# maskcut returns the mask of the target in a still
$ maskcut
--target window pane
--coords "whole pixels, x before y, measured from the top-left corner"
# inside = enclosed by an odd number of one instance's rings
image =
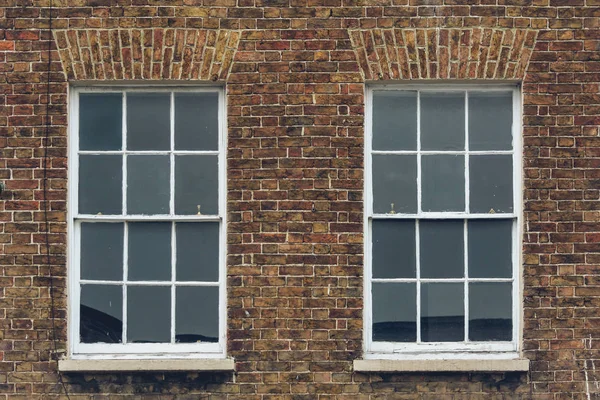
[[[193,214],[197,214],[200,206],[200,212],[204,215],[214,215],[218,214],[218,160],[217,156],[208,155],[194,156],[187,155],[185,156],[177,156],[175,166],[175,208],[176,214],[183,214],[188,215]]]
[[[495,212],[493,213],[504,212],[513,212],[513,188],[512,165],[512,155],[478,155],[476,156],[470,156],[470,211],[482,213]]]
[[[180,150],[218,150],[218,93],[198,93],[192,94],[180,93],[175,95],[175,149]]]
[[[420,256],[421,278],[459,278],[464,276],[464,220],[422,220],[419,222],[420,240]]]
[[[374,278],[416,278],[416,255],[415,222],[411,220],[372,220],[372,244],[373,264],[372,269]]]
[[[131,150],[170,150],[170,94],[146,93],[127,93],[127,148]]]
[[[422,92],[420,96],[421,102],[421,150],[465,150],[465,93],[424,93]]]
[[[422,158],[422,211],[465,211],[465,199],[464,156],[460,155],[424,155]]]
[[[176,342],[184,343],[207,342],[218,342],[219,326],[218,322],[219,300],[219,291],[218,287],[176,287]]]
[[[131,155],[127,157],[127,214],[169,214],[170,189],[170,163],[169,156],[151,155]]]
[[[373,94],[373,139],[372,148],[378,150],[417,150],[417,96],[416,92],[401,91],[380,91]]]
[[[373,341],[416,342],[416,283],[373,283],[372,287],[373,309]]]
[[[512,276],[512,220],[473,220],[468,222],[468,244],[469,276],[476,278],[508,278]]]
[[[80,150],[121,150],[122,146],[122,94],[118,93],[102,94],[90,94],[82,93],[79,97],[79,146]]]
[[[81,290],[80,319],[80,341],[83,343],[122,343],[122,286],[94,285],[82,285]]]
[[[487,93],[477,92],[469,92],[469,146],[470,150],[508,150],[512,149],[512,92],[491,92]]]
[[[91,280],[123,280],[123,223],[81,223],[81,278]]]
[[[79,212],[85,214],[122,214],[122,159],[120,155],[79,155]]]
[[[171,302],[171,288],[160,286],[129,286],[127,289],[127,341],[131,343],[158,342],[170,342]]]
[[[373,167],[373,207],[375,213],[415,213],[417,210],[417,157],[413,155],[373,155],[372,159]]]
[[[131,280],[171,280],[171,222],[136,222],[128,224],[129,235],[128,248],[128,278]]]
[[[469,339],[473,341],[512,341],[512,287],[511,283],[470,283],[469,286]]]
[[[176,248],[177,246],[176,279],[179,281],[218,281],[219,261],[219,222],[207,222],[205,223],[176,223]]]
[[[421,339],[425,342],[439,342],[464,341],[464,285],[461,283],[424,283],[421,287]]]

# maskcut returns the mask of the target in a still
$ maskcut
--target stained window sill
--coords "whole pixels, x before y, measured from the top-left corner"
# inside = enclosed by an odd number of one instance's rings
[[[529,360],[524,358],[506,359],[485,359],[413,359],[392,360],[390,359],[368,359],[354,360],[354,370],[358,372],[525,372],[529,370]]]
[[[226,359],[141,359],[137,360],[123,359],[67,359],[59,360],[58,366],[59,372],[136,372],[169,371],[235,371],[235,364],[233,359],[228,358]]]

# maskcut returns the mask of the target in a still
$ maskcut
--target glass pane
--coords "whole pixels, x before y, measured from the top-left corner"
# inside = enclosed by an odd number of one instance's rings
[[[512,341],[512,283],[469,283],[469,339],[473,341]]]
[[[91,280],[123,280],[123,234],[124,227],[123,223],[81,223],[81,278]]]
[[[417,150],[417,96],[416,92],[401,91],[381,91],[373,93],[373,142],[372,147],[376,150]]]
[[[175,95],[175,149],[180,150],[218,150],[218,93],[199,93],[189,94],[180,93]]]
[[[218,160],[217,156],[207,155],[195,156],[187,155],[185,156],[177,156],[175,164],[175,212],[179,215],[183,214],[187,215],[200,213],[204,215],[218,215]]]
[[[88,214],[122,214],[122,159],[120,155],[79,155],[79,213]]]
[[[464,276],[464,220],[422,220],[419,222],[420,238],[420,256],[421,278],[459,278]]]
[[[179,281],[218,281],[219,263],[219,222],[207,222],[205,223],[176,223],[176,248],[177,246],[176,279]]]
[[[79,146],[80,150],[121,150],[122,146],[122,94],[118,93],[102,94],[87,94],[82,93],[79,97]]]
[[[411,220],[372,220],[372,231],[373,237],[372,242],[373,278],[416,278],[416,250],[415,227],[415,221]]]
[[[176,287],[176,342],[183,343],[208,342],[218,342],[219,326],[218,322],[219,300],[219,291],[218,287]]]
[[[465,211],[465,199],[464,156],[460,155],[424,155],[422,158],[422,211]]]
[[[513,210],[513,190],[512,159],[512,155],[478,155],[476,156],[470,156],[470,211],[478,213],[493,213],[504,212],[511,213]]]
[[[82,285],[81,290],[80,319],[80,341],[83,343],[122,343],[122,313],[123,307],[121,286],[96,285]]]
[[[468,246],[469,276],[476,278],[508,278],[512,276],[512,220],[472,220],[468,222]]]
[[[421,92],[420,96],[421,104],[421,150],[465,150],[465,93],[427,93]]]
[[[128,278],[131,280],[171,280],[171,222],[136,222],[128,224]]]
[[[470,150],[508,150],[512,149],[512,92],[491,92],[487,93],[477,92],[469,92],[469,146]]]
[[[170,163],[169,156],[153,155],[129,155],[127,159],[127,214],[169,214],[170,189]]]
[[[170,150],[170,95],[160,93],[127,93],[127,149],[132,150]]]
[[[416,283],[373,283],[372,287],[373,307],[373,341],[412,342],[416,341]]]
[[[464,319],[464,284],[460,283],[423,283],[421,287],[421,338],[423,342],[440,342],[463,341],[465,328]]]
[[[145,343],[170,342],[171,306],[171,288],[160,286],[129,286],[127,289],[127,342],[132,343]]]
[[[372,161],[373,165],[373,207],[375,213],[416,213],[417,209],[417,157],[414,155],[373,155]]]

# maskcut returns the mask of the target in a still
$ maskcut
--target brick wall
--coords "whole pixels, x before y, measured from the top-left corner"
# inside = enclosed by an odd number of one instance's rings
[[[62,376],[71,399],[145,398],[168,399],[444,399],[590,399],[598,392],[594,361],[600,357],[600,172],[600,2],[596,0],[507,0],[487,1],[435,0],[54,0],[53,36],[48,33],[48,0],[5,0],[0,8],[0,179],[8,186],[0,202],[0,399],[64,398],[53,357],[52,326],[50,319],[50,275],[54,276],[59,354],[66,350],[66,232],[67,102],[68,80],[109,81],[117,79],[217,81],[226,84],[228,136],[228,354],[236,359],[237,373],[178,373],[72,374]],[[406,81],[410,79],[513,80],[523,81],[524,201],[524,350],[531,362],[531,373],[487,373],[369,374],[352,372],[352,361],[362,354],[363,168],[364,80]],[[51,38],[52,46],[48,180],[48,199],[44,199],[42,189],[43,138],[46,108],[47,46]],[[50,264],[45,260],[44,205],[48,207]]]

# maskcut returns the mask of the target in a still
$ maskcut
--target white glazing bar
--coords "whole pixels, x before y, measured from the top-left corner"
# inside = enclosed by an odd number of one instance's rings
[[[122,161],[122,215],[127,215],[127,158],[124,152],[120,152],[123,154]],[[126,150],[127,126],[126,120],[127,116],[126,100],[127,102],[126,92],[123,92],[122,99],[122,150]]]
[[[176,265],[176,230],[175,221],[170,224],[172,228],[171,233],[171,343],[175,343],[175,334],[176,336],[175,327],[176,321],[175,317],[176,305]]]
[[[414,155],[420,153],[423,155],[464,155],[468,153],[474,155],[509,155],[513,154],[513,150],[478,150],[474,151],[460,150],[422,150],[418,151],[414,150],[373,150],[372,153],[378,155]]]
[[[124,236],[123,259],[123,284],[122,288],[123,292],[123,308],[122,315],[123,319],[122,322],[123,326],[122,333],[122,342],[123,344],[127,343],[127,320],[128,322],[127,313],[127,291],[128,269],[128,224],[126,221],[124,224]]]
[[[175,93],[171,92],[170,111],[170,151],[169,155],[170,159],[170,197],[169,204],[170,216],[175,214],[174,196],[175,176],[175,158],[174,154],[175,140],[175,120],[174,122],[175,114],[174,94]]]
[[[469,272],[468,265],[469,261],[468,252],[468,220],[464,220],[464,250],[463,248],[464,256],[464,275],[465,279],[464,286],[464,303],[465,337],[465,341],[468,342],[469,340]]]
[[[213,150],[172,150],[174,151],[166,150],[108,150],[104,151],[96,150],[83,150],[78,152],[79,154],[88,155],[120,155],[124,154],[133,155],[168,155],[172,153],[179,155],[218,155],[220,152]],[[509,152],[503,152],[506,153],[511,153]]]
[[[212,282],[206,281],[181,281],[177,282],[167,281],[124,281],[118,280],[114,281],[104,280],[86,280],[84,279],[79,282],[85,284],[98,284],[118,286],[125,284],[131,284],[133,283],[137,286],[164,286],[168,285],[183,286],[202,286],[204,287],[219,286],[219,281],[213,281]]]
[[[203,215],[199,216],[194,214],[186,215],[171,216],[167,214],[161,214],[159,215],[131,215],[127,216],[127,221],[174,221],[172,220],[181,221],[207,221],[220,222],[222,218],[217,215]],[[82,221],[94,221],[117,222],[125,221],[123,215],[104,215],[82,214],[78,219]]]
[[[469,274],[468,267],[468,220],[464,220],[464,233],[463,237],[464,245],[463,253],[464,267],[464,275],[465,279],[464,286],[464,324],[465,322],[464,338],[465,342],[469,342],[469,285],[468,278]],[[464,158],[465,166],[465,170],[464,174],[465,178],[465,210],[468,214],[470,211],[470,189],[469,152],[470,148],[469,143],[469,93],[467,90],[465,93],[465,149],[466,153]]]
[[[515,278],[467,278],[469,279],[461,278],[419,278],[418,281],[422,283],[461,283],[466,281],[471,282],[513,282]],[[374,278],[371,282],[390,283],[412,283],[417,282],[417,278]]]
[[[417,339],[417,343],[421,343],[421,294],[420,271],[420,237],[419,220],[415,220],[415,232],[416,254],[416,321]]]
[[[417,211],[419,214],[422,212],[421,201],[422,197],[421,188],[421,110],[420,91],[417,91],[417,145],[417,199]]]
[[[517,217],[517,215],[513,213],[496,213],[492,214],[484,213],[470,214],[463,212],[424,212],[417,214],[373,214],[372,219],[513,219]]]

